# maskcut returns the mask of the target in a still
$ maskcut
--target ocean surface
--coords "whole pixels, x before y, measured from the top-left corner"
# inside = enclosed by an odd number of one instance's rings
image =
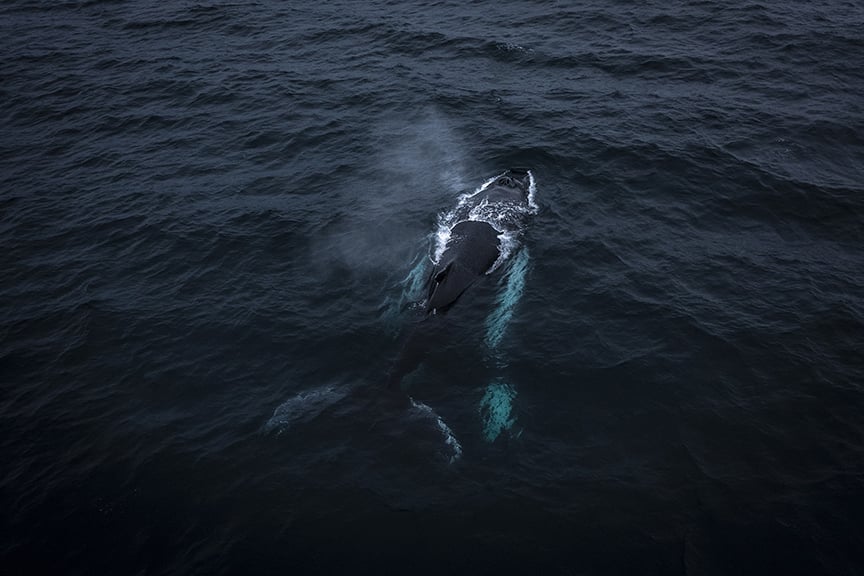
[[[302,574],[754,574],[858,575],[864,572],[864,7],[858,0],[738,2],[513,1],[487,2],[359,2],[7,1],[0,9],[0,574]],[[470,288],[448,313],[422,319],[425,272],[458,202],[510,167],[531,169],[537,208],[501,266]],[[395,390],[386,383],[406,339],[422,344],[417,365]]]

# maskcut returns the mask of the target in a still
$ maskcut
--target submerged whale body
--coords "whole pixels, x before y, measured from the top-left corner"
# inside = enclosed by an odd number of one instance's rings
[[[524,224],[524,219],[531,211],[530,185],[531,181],[529,171],[522,169],[510,169],[491,183],[463,201],[454,213],[455,224],[449,227],[448,237],[429,277],[425,307],[426,314],[433,314],[447,311],[468,288],[481,277],[494,269],[504,256],[506,235],[519,233]]]
[[[408,330],[396,362],[389,376],[390,386],[400,383],[403,376],[413,371],[422,361],[431,343],[437,339],[434,327],[427,323],[428,318],[446,313],[454,306],[465,291],[482,278],[498,269],[518,245],[518,237],[524,228],[527,220],[536,210],[533,200],[533,179],[529,170],[513,168],[486,182],[472,193],[461,196],[457,206],[440,218],[431,262],[432,268],[427,278],[424,291],[425,297],[417,307],[423,310],[422,318]]]

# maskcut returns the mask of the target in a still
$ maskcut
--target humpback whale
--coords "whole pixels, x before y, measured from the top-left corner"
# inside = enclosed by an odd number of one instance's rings
[[[512,432],[518,417],[513,409],[517,392],[506,373],[506,350],[500,343],[522,294],[529,265],[528,249],[518,242],[528,220],[538,210],[534,201],[535,185],[533,176],[529,170],[514,168],[486,181],[474,191],[460,195],[455,206],[439,215],[429,256],[420,251],[410,265],[411,270],[401,282],[401,295],[395,299],[388,298],[388,316],[404,312],[408,304],[415,314],[414,321],[403,326],[401,351],[389,374],[389,387],[394,388],[421,363],[430,347],[438,343],[438,337],[447,323],[442,321],[464,293],[474,284],[497,271],[497,296],[485,323],[485,361],[498,370],[487,384],[477,407],[484,439],[491,444],[499,437],[518,438],[522,431]],[[461,458],[462,447],[452,429],[432,407],[405,394],[381,394],[378,386],[356,386],[349,382],[335,381],[309,389],[294,396],[276,408],[262,430],[279,435],[324,414],[335,404],[349,397],[353,406],[359,397],[364,403],[381,409],[369,430],[377,426],[386,426],[390,416],[400,409],[399,427],[405,422],[403,410],[409,410],[410,418],[434,424],[433,430],[443,438],[443,453],[450,464]]]
[[[465,290],[484,275],[497,268],[496,264],[505,258],[511,247],[505,244],[513,241],[512,236],[522,230],[525,218],[532,213],[531,180],[528,170],[513,168],[498,177],[474,194],[462,200],[450,219],[455,221],[439,235],[439,242],[444,235],[444,241],[434,262],[434,267],[429,277],[425,308],[426,314],[444,312],[455,303]]]
[[[518,246],[518,237],[525,228],[528,218],[537,211],[533,196],[534,191],[533,178],[528,169],[512,168],[487,181],[472,193],[460,196],[457,206],[439,218],[431,260],[431,270],[427,277],[423,294],[416,308],[423,311],[422,318],[413,325],[404,339],[399,355],[389,376],[390,387],[400,383],[403,376],[413,371],[419,365],[426,353],[427,330],[418,330],[431,317],[447,313],[473,284],[500,268]]]

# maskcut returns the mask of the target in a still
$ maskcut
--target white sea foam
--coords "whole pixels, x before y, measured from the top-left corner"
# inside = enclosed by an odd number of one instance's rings
[[[435,238],[434,249],[432,257],[432,262],[437,265],[446,248],[446,244],[450,241],[452,224],[448,222],[447,214],[443,217],[439,216],[438,223],[435,234]]]
[[[528,199],[527,205],[490,202],[486,198],[473,205],[470,200],[485,190],[500,177],[508,172],[503,172],[485,181],[481,185],[471,192],[460,195],[454,208],[439,215],[434,237],[434,247],[431,257],[433,264],[437,264],[442,256],[451,237],[453,227],[460,222],[469,221],[486,222],[498,231],[501,242],[501,254],[487,273],[494,272],[502,263],[506,261],[518,245],[518,234],[522,231],[514,227],[514,223],[518,222],[526,215],[534,214],[539,210],[536,201],[536,182],[532,172],[528,171],[529,178]]]
[[[507,261],[515,248],[519,245],[518,238],[518,233],[512,232],[504,232],[498,235],[499,243],[499,256],[486,273],[488,275],[494,273],[501,265]]]
[[[535,214],[539,211],[539,207],[536,203],[536,181],[532,172],[529,169],[528,173],[529,177],[528,204],[533,214]]]

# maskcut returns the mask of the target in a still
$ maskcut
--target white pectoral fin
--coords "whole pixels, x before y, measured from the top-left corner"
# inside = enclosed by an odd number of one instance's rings
[[[497,349],[504,335],[512,317],[515,308],[523,294],[530,259],[527,247],[522,247],[514,257],[507,269],[502,284],[502,288],[497,296],[494,309],[486,319],[486,346],[493,351]]]
[[[514,256],[501,282],[501,288],[497,297],[495,308],[487,318],[485,342],[499,368],[506,364],[498,349],[513,315],[515,308],[523,295],[530,258],[527,248],[522,247]],[[478,407],[484,439],[491,444],[503,433],[510,433],[516,421],[513,404],[517,394],[515,387],[497,378],[488,384]]]
[[[515,389],[510,385],[501,381],[494,381],[487,386],[483,397],[480,402],[478,410],[479,411],[484,439],[490,443],[494,442],[502,433],[510,430],[517,421],[513,412],[513,402],[517,394]]]

